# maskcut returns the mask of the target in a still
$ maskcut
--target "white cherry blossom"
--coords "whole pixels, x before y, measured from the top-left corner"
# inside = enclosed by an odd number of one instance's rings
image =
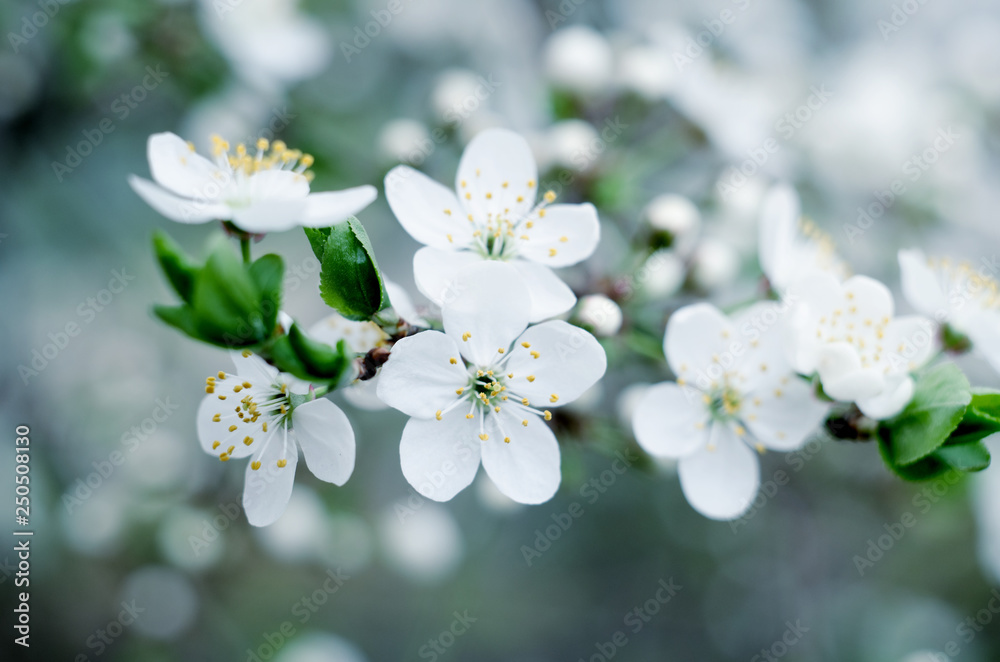
[[[537,504],[552,498],[560,483],[560,453],[556,438],[544,421],[552,419],[550,410],[576,400],[604,374],[607,365],[604,350],[592,335],[563,321],[551,321],[528,327],[527,290],[510,265],[489,261],[461,271],[462,290],[443,308],[444,332],[426,331],[397,341],[381,372],[377,393],[383,401],[411,417],[403,432],[400,449],[403,475],[420,494],[437,501],[447,501],[472,482],[481,463],[502,494],[520,503]]]
[[[947,259],[931,260],[921,250],[900,250],[898,257],[901,271],[901,283],[904,296],[917,311],[936,320],[967,336],[979,352],[1000,372],[1000,286],[993,276],[997,269],[996,262],[985,261],[978,267],[967,262],[955,263]]]
[[[830,273],[817,273],[803,279],[789,291],[789,297],[795,304],[796,309],[792,347],[794,365],[801,374],[818,373],[826,394],[836,400],[856,403],[864,414],[875,419],[887,419],[899,413],[911,399],[915,385],[910,373],[927,363],[938,348],[932,321],[921,316],[895,316],[892,293],[881,282],[865,276],[853,276],[842,283]]]
[[[456,285],[456,275],[463,267],[482,261],[508,262],[529,287],[530,321],[539,321],[567,311],[575,304],[576,296],[551,269],[573,265],[591,256],[597,245],[601,231],[596,210],[591,204],[551,204],[557,196],[549,190],[537,204],[538,191],[537,166],[527,142],[520,135],[505,129],[489,129],[477,135],[466,148],[459,164],[454,192],[408,166],[397,166],[385,177],[386,197],[398,221],[414,239],[426,245],[414,257],[414,274],[418,289],[440,306]]]
[[[816,400],[808,383],[795,374],[785,356],[782,306],[774,302],[760,302],[730,319],[707,302],[684,307],[670,316],[663,344],[667,361],[678,380],[649,386],[635,406],[632,423],[637,442],[649,453],[659,458],[678,459],[677,470],[685,497],[698,512],[712,519],[727,520],[739,517],[750,507],[760,485],[758,450],[792,451],[800,447],[825,417],[829,406]]]
[[[207,379],[205,396],[197,412],[197,430],[200,443],[204,450],[225,462],[231,459],[252,458],[247,466],[243,502],[248,521],[255,526],[266,526],[276,521],[284,512],[291,495],[300,447],[309,470],[321,480],[342,486],[352,474],[355,462],[355,436],[346,415],[329,400],[322,398],[308,400],[308,385],[279,371],[248,351],[232,352],[237,374],[221,372]]]
[[[766,194],[762,207],[759,228],[759,255],[760,265],[775,292],[783,293],[796,282],[812,273],[819,272],[831,273],[839,279],[845,279],[849,274],[849,269],[837,254],[832,238],[823,232],[810,221],[802,218],[799,198],[794,189],[783,184],[774,187]]]
[[[312,156],[288,149],[282,141],[271,142],[262,138],[252,146],[237,145],[231,154],[228,142],[214,136],[213,161],[197,154],[192,144],[171,133],[152,134],[148,141],[148,158],[153,182],[134,175],[129,178],[130,185],[151,207],[171,220],[184,223],[203,223],[213,220],[228,220],[245,232],[256,234],[288,230],[294,227],[326,227],[343,221],[367,207],[378,196],[375,188],[368,185],[332,192],[310,193]]]

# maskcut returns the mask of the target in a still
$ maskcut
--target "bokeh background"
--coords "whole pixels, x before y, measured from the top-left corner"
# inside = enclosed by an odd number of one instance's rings
[[[856,272],[879,276],[898,291],[897,248],[911,246],[973,262],[996,259],[1000,200],[1000,7],[990,0],[924,1],[675,0],[388,0],[14,1],[0,6],[0,343],[1,494],[12,496],[14,426],[32,427],[31,651],[12,645],[14,538],[3,531],[3,659],[372,661],[420,659],[545,662],[587,660],[795,660],[875,662],[1000,659],[1000,629],[988,607],[1000,578],[1000,482],[996,467],[960,484],[904,484],[884,470],[875,447],[818,438],[799,455],[763,457],[765,497],[736,525],[703,520],[685,503],[672,469],[640,454],[625,422],[640,386],[669,376],[656,354],[668,312],[698,296],[729,306],[759,293],[756,230],[762,195],[775,180],[794,183],[809,217],[830,236]],[[564,275],[578,291],[609,294],[625,312],[621,334],[604,340],[613,366],[602,386],[557,421],[563,443],[564,486],[552,502],[527,509],[505,500],[483,478],[446,505],[423,501],[404,482],[397,458],[403,415],[345,407],[358,434],[358,468],[345,488],[328,487],[301,471],[287,514],[270,529],[252,529],[239,511],[244,471],[201,454],[192,423],[205,376],[228,365],[224,352],[197,345],[153,320],[149,307],[172,300],[151,258],[150,233],[162,227],[195,253],[215,228],[173,225],[144,205],[125,183],[129,172],[148,176],[144,144],[149,133],[172,130],[205,148],[211,132],[235,142],[277,137],[316,156],[314,191],[380,182],[390,166],[406,161],[447,183],[470,136],[490,125],[511,127],[529,138],[548,183],[567,201],[590,200],[599,206],[604,235],[597,256]],[[308,324],[328,314],[316,293],[318,267],[302,234],[288,231],[254,247],[286,256],[286,310]],[[362,216],[388,276],[412,290],[412,240],[400,229],[381,196]],[[975,355],[960,359],[974,384],[997,386],[998,379]],[[907,512],[917,520],[898,540],[884,538]],[[666,605],[655,601],[662,580],[680,587]],[[612,473],[616,452],[637,457],[623,474]],[[857,209],[888,208],[863,226]],[[889,203],[885,193],[897,181],[906,189]]]

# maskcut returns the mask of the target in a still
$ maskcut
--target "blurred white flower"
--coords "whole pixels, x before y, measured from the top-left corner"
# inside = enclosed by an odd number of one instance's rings
[[[130,186],[154,209],[172,220],[184,223],[203,223],[213,220],[230,220],[242,230],[251,233],[283,231],[296,226],[325,227],[341,222],[368,206],[378,196],[375,188],[367,185],[336,192],[310,193],[310,174],[306,169],[313,164],[313,157],[295,150],[288,150],[283,142],[259,139],[255,147],[257,155],[250,155],[243,144],[237,145],[234,155],[229,153],[229,143],[216,137],[213,162],[195,152],[193,146],[172,133],[151,134],[148,143],[148,159],[154,183],[134,175],[129,177]]]
[[[614,55],[612,49],[605,36],[592,28],[580,24],[562,29],[552,34],[545,43],[542,57],[544,70],[548,78],[556,87],[580,94],[592,94],[604,90],[611,82],[614,72]]]
[[[810,222],[801,219],[799,198],[793,188],[786,185],[777,185],[768,192],[763,203],[759,229],[759,259],[761,267],[775,292],[782,294],[792,285],[811,273],[826,272],[841,280],[849,276],[849,269],[837,254],[832,239]]]
[[[537,167],[525,138],[508,130],[492,129],[479,134],[465,149],[458,168],[455,193],[408,166],[396,166],[385,178],[386,196],[397,219],[412,237],[425,245],[414,256],[414,274],[418,289],[439,306],[461,286],[456,274],[465,266],[486,261],[507,262],[529,286],[531,307],[530,321],[539,321],[567,311],[575,304],[576,296],[551,269],[575,264],[591,256],[597,245],[601,231],[596,210],[591,204],[552,204],[556,195],[549,190],[537,205]]]
[[[431,108],[440,121],[447,123],[459,123],[480,112],[486,110],[488,100],[491,93],[489,81],[469,69],[450,69],[439,74],[434,83],[430,97]]]
[[[663,346],[668,364],[677,377],[677,383],[666,382],[649,387],[636,406],[632,424],[638,443],[652,455],[678,459],[678,471],[683,492],[693,507],[707,517],[722,520],[735,519],[749,508],[760,483],[758,458],[750,446],[789,452],[800,447],[823,419],[829,408],[814,397],[809,384],[795,374],[784,355],[781,307],[775,302],[760,302],[730,320],[710,304],[697,304],[675,311],[668,323]],[[776,320],[762,330],[760,320]]]
[[[604,374],[607,362],[603,349],[592,335],[563,321],[550,321],[527,328],[527,290],[510,265],[490,261],[467,268],[461,275],[463,288],[443,309],[444,332],[425,331],[398,341],[381,373],[377,393],[384,402],[412,417],[403,431],[400,449],[403,474],[418,493],[437,501],[447,501],[471,483],[481,463],[502,493],[517,501],[536,505],[552,498],[560,482],[560,453],[554,434],[542,421],[551,419],[551,412],[538,408],[538,402],[554,408],[575,400]]]
[[[307,632],[296,637],[282,647],[275,658],[275,662],[367,662],[367,659],[360,649],[351,642],[339,636],[323,632]]]
[[[250,2],[228,3],[215,0],[200,0],[199,17],[203,26],[232,64],[238,75],[255,86],[271,90],[315,76],[325,69],[332,55],[330,40],[323,26],[313,18],[298,10],[298,0],[254,0]]]
[[[740,263],[739,253],[729,243],[713,238],[705,238],[700,241],[693,253],[691,276],[695,284],[703,290],[710,291],[720,288],[732,282],[738,274]]]
[[[596,162],[592,148],[593,145],[601,143],[601,139],[593,126],[584,120],[571,119],[558,122],[550,127],[545,137],[545,153],[546,157],[544,167],[562,167],[577,172],[586,172],[593,168]]]
[[[645,294],[650,297],[659,299],[669,297],[678,291],[683,284],[686,276],[686,268],[680,257],[673,251],[669,249],[665,249],[656,252],[647,259],[641,271],[642,278],[641,285]]]
[[[459,527],[448,510],[434,503],[424,502],[416,508],[403,511],[393,508],[386,511],[381,518],[378,527],[384,555],[389,564],[401,574],[414,581],[425,583],[433,583],[441,580],[452,574],[464,557],[465,548]]]
[[[788,296],[795,306],[792,357],[797,370],[803,374],[818,373],[826,394],[837,401],[854,402],[865,415],[882,421],[899,413],[912,397],[915,385],[909,373],[924,365],[938,348],[932,321],[920,316],[894,317],[894,302],[890,291],[880,282],[865,276],[853,276],[842,283],[830,273],[816,273],[803,279],[788,291]]]
[[[416,120],[406,118],[393,120],[384,125],[379,134],[377,141],[379,152],[386,161],[419,164],[423,162],[434,148],[428,129],[424,124]]]
[[[619,85],[652,102],[663,98],[672,90],[677,69],[668,52],[660,48],[649,46],[633,46],[622,52],[619,58],[618,71]]]
[[[248,351],[231,353],[238,374],[220,373],[207,379],[206,394],[197,413],[197,430],[203,450],[224,460],[253,456],[247,467],[243,503],[248,521],[255,526],[266,526],[275,522],[285,510],[291,496],[300,447],[311,472],[320,480],[343,486],[353,471],[355,460],[355,442],[353,430],[345,414],[329,400],[320,398],[297,405],[292,404],[293,389],[302,389],[301,381],[282,373]]]
[[[672,239],[671,248],[683,253],[690,249],[701,226],[701,216],[699,210],[690,200],[683,196],[675,194],[662,194],[652,199],[642,212],[642,217],[653,229],[668,233]]]
[[[182,573],[174,569],[162,566],[145,566],[134,571],[126,579],[119,593],[119,598],[123,603],[135,605],[143,610],[139,615],[134,617],[134,623],[130,625],[144,636],[162,640],[171,640],[183,633],[193,622],[198,611],[199,603],[198,594],[187,577]]]
[[[614,336],[620,329],[623,322],[623,313],[618,304],[603,294],[594,294],[583,297],[579,303],[577,313],[579,320],[590,327],[596,336]]]
[[[930,260],[919,249],[899,250],[898,258],[901,271],[901,285],[905,298],[919,312],[968,336],[975,348],[985,356],[995,370],[1000,371],[1000,287],[991,274],[996,273],[996,264],[987,260],[979,267],[966,262],[955,264],[946,259]]]

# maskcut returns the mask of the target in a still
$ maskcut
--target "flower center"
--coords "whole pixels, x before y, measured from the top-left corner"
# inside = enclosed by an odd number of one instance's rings
[[[477,218],[471,212],[467,219],[474,224],[472,249],[485,259],[504,261],[512,260],[518,253],[519,242],[531,240],[531,231],[538,220],[544,218],[546,212],[545,208],[556,200],[556,193],[550,190],[545,193],[541,201],[527,212],[512,217],[512,208],[503,206],[508,183],[502,184],[503,192],[487,191],[483,194],[488,201],[496,201],[498,210],[488,211],[485,218]],[[472,200],[472,192],[467,190],[467,182],[463,181],[460,184],[465,200]],[[535,184],[533,180],[526,184],[533,197]],[[524,196],[516,196],[516,205],[524,203]],[[450,209],[445,212],[450,215]]]
[[[724,386],[706,395],[706,402],[713,418],[722,421],[732,420],[737,417],[742,405],[742,394],[736,389],[728,384],[728,379]]]
[[[235,173],[247,177],[262,171],[273,170],[282,170],[295,172],[303,175],[308,181],[312,181],[314,174],[308,169],[314,164],[314,157],[299,150],[288,149],[283,141],[277,140],[272,143],[264,138],[257,139],[255,154],[251,155],[243,143],[238,143],[232,151],[229,142],[216,135],[212,135],[213,155],[220,166],[224,164]]]
[[[971,262],[965,261],[955,264],[946,258],[935,260],[928,258],[928,266],[937,272],[940,281],[952,302],[953,307],[959,307],[967,301],[973,301],[983,309],[1000,309],[1000,285],[994,278],[985,274],[982,268],[977,271]]]
[[[255,454],[260,455],[280,429],[283,433],[283,458],[277,461],[278,468],[286,466],[287,461],[284,457],[288,449],[287,431],[291,426],[291,416],[293,408],[290,392],[286,383],[254,384],[235,375],[220,371],[214,376],[209,376],[206,380],[205,390],[207,394],[215,394],[220,402],[219,412],[212,414],[212,422],[218,424],[219,438],[212,442],[212,449],[219,452],[220,461],[229,461],[239,442],[248,447],[261,447]],[[260,469],[261,463],[254,460],[251,464],[253,470]]]

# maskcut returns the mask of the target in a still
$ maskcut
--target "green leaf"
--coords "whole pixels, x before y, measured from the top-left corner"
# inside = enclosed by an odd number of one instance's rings
[[[347,372],[354,355],[348,348],[344,340],[339,341],[336,349],[326,344],[311,339],[296,325],[292,325],[288,335],[291,346],[305,368],[313,375],[332,380],[339,380]]]
[[[188,335],[196,339],[202,339],[198,329],[197,322],[193,310],[190,306],[185,305],[173,307],[169,306],[155,305],[153,309],[155,315],[167,324],[176,328]]]
[[[323,254],[320,282],[320,292],[324,301],[347,318],[356,321],[367,321],[376,313],[389,305],[388,299],[369,239],[362,225],[352,216],[346,222],[330,227]]]
[[[974,419],[984,424],[995,424],[1000,430],[1000,392],[992,389],[978,388],[972,389],[972,399],[966,416],[966,420]]]
[[[284,270],[283,260],[280,256],[273,254],[267,254],[256,260],[249,268],[249,275],[258,290],[261,310],[264,315],[264,324],[269,333],[273,331],[277,320],[277,315],[281,305]]]
[[[327,239],[330,234],[330,227],[325,228],[303,228],[304,232],[317,259],[322,262]]]
[[[887,466],[897,475],[908,481],[926,481],[944,474],[949,470],[949,466],[934,454],[908,465],[900,465],[895,462],[892,455],[892,450],[886,439],[880,436],[878,441],[880,453]]]
[[[890,466],[908,465],[928,456],[941,446],[960,423],[972,398],[968,381],[962,372],[953,364],[942,364],[920,375],[917,380],[913,399],[900,415],[880,426],[880,436],[885,440],[892,459]]]
[[[935,452],[934,456],[956,469],[962,471],[979,471],[988,467],[991,460],[990,454],[985,445],[980,440],[970,443],[944,445]]]
[[[200,268],[198,264],[191,259],[176,242],[163,231],[157,230],[153,237],[154,252],[167,280],[183,301],[191,304],[194,282]]]
[[[194,285],[192,303],[199,330],[205,339],[216,344],[233,347],[250,346],[261,342],[267,338],[273,327],[268,327],[261,307],[260,294],[252,278],[233,249],[226,242],[224,237],[220,237],[221,241],[215,241],[213,249]]]

